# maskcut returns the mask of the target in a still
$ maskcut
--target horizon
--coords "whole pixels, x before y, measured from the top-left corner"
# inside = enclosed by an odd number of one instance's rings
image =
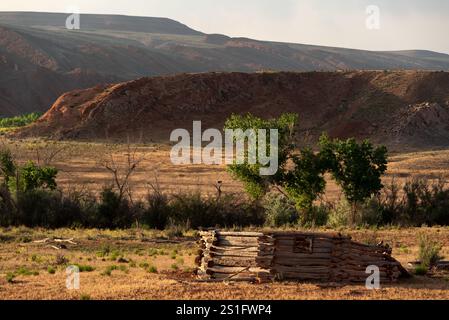
[[[361,48],[349,47],[341,47],[322,44],[306,43],[293,42],[279,41],[267,39],[261,39],[253,38],[246,36],[230,36],[233,38],[247,38],[251,40],[265,42],[282,43],[297,44],[311,46],[332,48],[341,49],[355,50],[375,52],[405,52],[410,51],[433,52],[435,53],[449,55],[449,52],[445,52],[433,50],[422,48],[409,48],[393,50],[374,50]],[[195,31],[197,31],[206,34],[217,34],[228,35],[221,33],[208,33],[198,29],[193,28],[187,24],[183,23],[183,22],[169,17],[161,16],[145,16],[141,15],[121,14],[114,14],[87,12],[81,12],[80,15],[92,15],[115,16],[119,16],[133,18],[147,18],[162,19],[166,19],[180,23]],[[4,11],[0,10],[0,12],[7,13],[26,13],[49,14],[55,14],[68,15],[68,13],[64,12],[33,11]]]
[[[48,0],[37,3],[21,0],[11,4],[0,3],[0,12],[70,13],[75,7],[85,14],[116,15],[120,16],[165,18],[177,21],[195,30],[208,34],[223,34],[233,37],[241,37],[264,41],[292,43],[370,51],[409,51],[413,50],[432,51],[449,55],[449,44],[445,40],[445,31],[449,31],[449,20],[445,17],[449,12],[449,3],[442,0],[432,0],[424,4],[417,0],[408,1],[402,0],[391,3],[385,0],[365,0],[357,1],[351,0],[341,4],[331,0],[324,0],[319,2],[308,0],[283,0],[282,4],[267,0],[248,0],[242,3],[231,0],[225,3],[212,3],[206,0],[194,0],[186,4],[179,0],[162,1],[158,0],[143,1],[135,0],[125,6],[101,0],[94,3],[85,0],[71,1],[60,1],[56,4]],[[365,11],[370,4],[379,7],[378,28],[368,29],[365,22],[372,16]]]

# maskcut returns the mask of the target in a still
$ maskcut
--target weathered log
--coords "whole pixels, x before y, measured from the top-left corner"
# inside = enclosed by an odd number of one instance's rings
[[[299,280],[337,281],[358,282],[365,281],[369,275],[365,273],[367,265],[375,265],[379,267],[382,279],[393,281],[404,273],[402,266],[391,256],[391,248],[381,245],[373,246],[352,242],[350,237],[346,237],[339,234],[318,234],[306,232],[274,232],[270,233],[236,232],[218,232],[211,231],[201,233],[202,237],[198,244],[201,249],[195,262],[200,265],[198,273],[200,278],[225,279],[230,277],[252,279],[271,279],[276,275],[280,278]]]

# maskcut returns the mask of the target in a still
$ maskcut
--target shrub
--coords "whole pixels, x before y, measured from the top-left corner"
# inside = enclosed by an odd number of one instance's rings
[[[440,254],[442,247],[441,245],[434,241],[429,238],[428,235],[422,234],[419,237],[419,260],[422,266],[428,268],[435,266],[437,262],[444,258]]]
[[[29,191],[23,193],[19,193],[18,206],[19,215],[17,223],[30,227],[37,227],[54,228],[69,227],[76,224],[83,224],[83,211],[79,203],[75,200],[69,199],[64,197],[60,191],[50,191],[38,189]]]
[[[352,209],[351,204],[344,198],[342,198],[336,205],[335,207],[331,209],[328,220],[328,225],[335,228],[337,227],[346,226],[348,225],[350,214],[351,216]]]
[[[9,191],[5,186],[1,185],[0,188],[0,226],[9,227],[7,226],[19,225],[19,219],[17,209],[11,195]]]
[[[148,268],[148,272],[151,273],[155,273],[153,274],[158,273],[158,271],[156,267],[155,266],[151,266]]]
[[[119,270],[119,267],[114,265],[110,266],[108,266],[102,274],[101,272],[101,275],[106,276],[111,276],[113,271],[115,270]]]
[[[319,227],[327,225],[329,220],[330,208],[326,205],[322,204],[318,206],[313,206],[309,209],[302,212],[300,219],[300,224],[305,227]]]
[[[19,194],[18,203],[20,218],[20,223],[28,227],[44,227],[48,228],[55,227],[59,227],[57,222],[61,207],[61,198],[59,193],[42,190],[33,190]]]
[[[360,211],[360,223],[363,225],[373,226],[377,226],[383,223],[383,208],[381,204],[379,202],[377,198],[372,198],[362,205],[359,211]]]
[[[428,272],[428,267],[421,265],[417,265],[419,266],[416,266],[414,271],[415,275],[422,276],[426,275]]]
[[[165,229],[165,235],[169,238],[175,238],[182,237],[189,227],[189,222],[188,220],[184,226],[177,224],[176,225],[170,217],[170,220],[168,224]]]
[[[212,197],[203,197],[198,191],[194,193],[175,195],[171,203],[172,212],[177,214],[172,215],[172,225],[187,226],[196,229],[201,228],[218,227],[248,226],[253,225],[262,225],[264,220],[254,203],[249,204],[232,195]]]
[[[172,213],[172,210],[170,205],[168,196],[157,190],[147,196],[147,207],[143,213],[142,222],[149,227],[154,229],[163,230],[167,227],[170,218]]]
[[[449,212],[447,209],[449,206],[449,189],[445,186],[445,182],[442,178],[434,182],[424,179],[414,179],[406,182],[402,188],[403,192],[402,196],[399,195],[400,186],[393,182],[385,188],[381,195],[380,200],[382,215],[382,224],[393,223],[414,226],[420,226],[424,224],[431,226],[438,225],[449,225]]]
[[[78,266],[79,272],[92,272],[96,269],[95,268],[89,265],[75,265],[77,268]]]
[[[10,272],[8,273],[7,273],[6,277],[6,281],[9,283],[14,283],[14,278],[15,280],[16,276],[14,273]]]
[[[286,225],[294,224],[298,222],[299,216],[294,203],[292,202],[286,197],[281,194],[277,193],[270,193],[265,196],[263,203],[263,208],[265,209],[266,219],[266,224],[272,227],[280,227]]]
[[[47,267],[47,272],[50,274],[54,274],[56,273],[56,269],[54,267],[50,266]]]
[[[119,196],[119,194],[113,191],[112,188],[106,188],[101,192],[100,203],[97,208],[93,226],[104,229],[107,228],[111,229],[122,228],[129,228],[134,222],[139,215],[141,208],[140,206],[130,204],[128,200]]]

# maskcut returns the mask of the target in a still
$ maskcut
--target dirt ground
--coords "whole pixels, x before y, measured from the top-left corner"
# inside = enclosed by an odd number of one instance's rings
[[[363,299],[449,299],[449,273],[432,273],[426,276],[417,276],[392,284],[383,283],[380,290],[370,291],[362,285],[314,283],[282,283],[278,282],[261,284],[238,283],[222,284],[198,283],[192,275],[196,251],[194,233],[186,234],[184,238],[176,238],[168,239],[165,234],[152,231],[133,230],[115,231],[81,230],[60,230],[52,231],[37,229],[11,228],[0,230],[0,299],[69,299],[73,300],[104,299],[283,299]],[[350,234],[355,240],[367,243],[383,240],[393,247],[393,256],[406,266],[408,262],[416,259],[418,248],[417,234],[426,233],[443,245],[443,255],[449,256],[449,228],[422,228],[416,229],[355,230],[340,230],[346,234]],[[67,290],[65,269],[69,265],[78,265],[81,269],[79,290]],[[47,244],[33,242],[52,237],[73,238],[76,244],[66,244],[67,249],[57,250]]]

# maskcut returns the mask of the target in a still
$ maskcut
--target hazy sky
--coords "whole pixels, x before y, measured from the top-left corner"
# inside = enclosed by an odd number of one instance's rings
[[[195,29],[208,33],[221,33],[233,36],[244,36],[258,39],[377,50],[418,49],[425,49],[449,53],[449,0],[220,0],[115,0],[41,0],[37,1],[27,0],[0,0],[0,11],[29,11],[66,12],[71,7],[78,7],[82,13],[108,13],[132,15],[168,17],[186,24]],[[380,10],[380,30],[369,30],[366,26],[367,15],[366,8],[370,5],[378,6]]]

